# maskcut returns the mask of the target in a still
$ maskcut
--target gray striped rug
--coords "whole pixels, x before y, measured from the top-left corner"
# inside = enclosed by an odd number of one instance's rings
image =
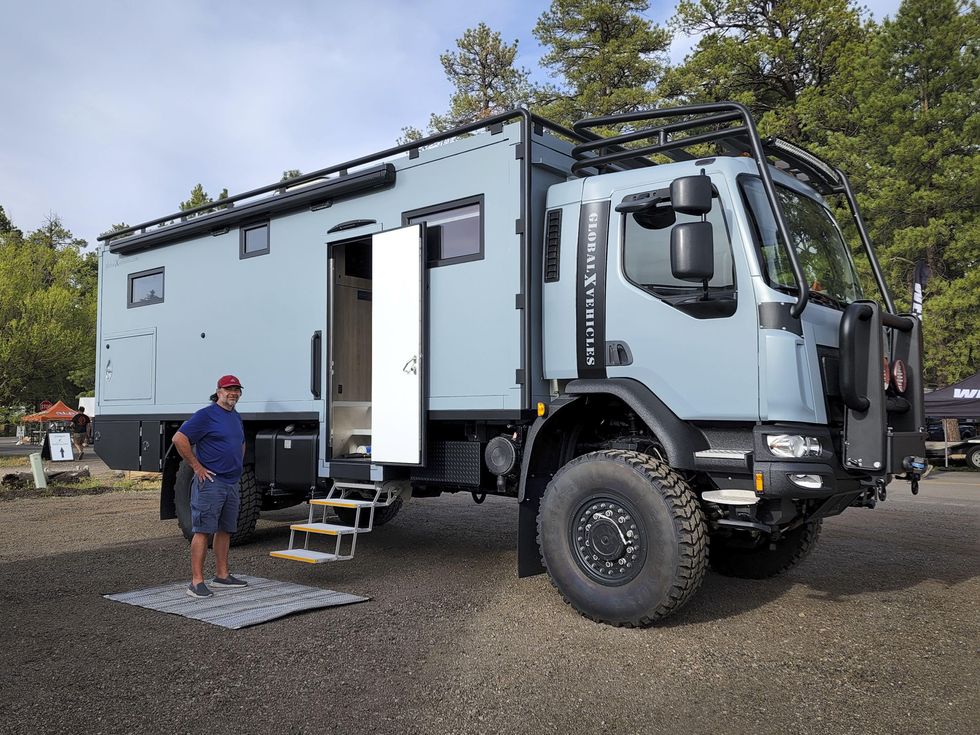
[[[193,598],[186,594],[187,581],[133,592],[103,595],[107,599],[162,612],[174,614],[231,629],[238,629],[259,624],[297,612],[366,601],[371,598],[290,583],[237,574],[238,578],[248,582],[248,588],[211,588],[215,595],[208,598]]]

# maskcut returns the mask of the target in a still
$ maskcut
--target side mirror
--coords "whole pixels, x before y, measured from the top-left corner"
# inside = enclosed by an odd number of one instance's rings
[[[710,177],[702,175],[677,178],[672,182],[670,188],[671,206],[675,212],[694,215],[703,215],[709,213],[712,207],[712,189]]]
[[[704,221],[677,225],[671,230],[670,245],[671,271],[675,279],[706,282],[713,277],[714,255],[713,230],[711,223]]]

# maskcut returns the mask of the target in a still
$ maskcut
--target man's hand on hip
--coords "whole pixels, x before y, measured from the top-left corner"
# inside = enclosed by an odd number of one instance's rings
[[[198,466],[194,468],[194,473],[198,480],[202,483],[209,481],[213,482],[216,473],[199,464]]]

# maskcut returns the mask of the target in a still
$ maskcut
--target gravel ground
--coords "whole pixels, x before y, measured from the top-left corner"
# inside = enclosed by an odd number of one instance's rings
[[[0,639],[0,732],[7,733],[314,733],[847,733],[977,733],[980,716],[978,696],[980,478],[974,473],[951,473],[927,480],[916,499],[900,483],[878,510],[854,509],[826,522],[820,544],[811,559],[783,577],[759,583],[710,575],[690,605],[657,627],[643,630],[616,629],[588,622],[564,604],[544,576],[516,579],[516,503],[492,497],[478,507],[466,496],[411,501],[393,522],[362,539],[352,563],[312,566],[271,559],[268,551],[285,547],[289,533],[282,521],[306,516],[301,508],[278,512],[260,520],[257,542],[233,550],[232,570],[369,596],[372,602],[301,614],[237,632],[105,600],[101,594],[136,590],[187,578],[188,549],[172,522],[157,521],[158,497],[153,491],[7,501],[0,506],[0,584],[4,590]]]

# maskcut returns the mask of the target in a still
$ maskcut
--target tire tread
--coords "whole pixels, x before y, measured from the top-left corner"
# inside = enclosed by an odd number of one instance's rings
[[[684,539],[678,543],[680,557],[672,587],[666,595],[667,600],[659,605],[649,614],[627,621],[610,621],[578,611],[585,617],[596,622],[627,628],[647,627],[668,616],[686,604],[701,585],[707,569],[708,538],[702,508],[690,485],[667,465],[655,457],[631,450],[603,450],[579,456],[564,466],[566,467],[593,461],[599,456],[611,458],[626,464],[634,471],[655,479],[653,486],[661,489],[661,495],[667,503],[675,525],[683,530]],[[571,601],[558,587],[542,553],[542,562],[548,571],[550,581],[566,603],[575,608]],[[542,541],[542,518],[540,512],[537,521],[537,541],[540,550]]]

